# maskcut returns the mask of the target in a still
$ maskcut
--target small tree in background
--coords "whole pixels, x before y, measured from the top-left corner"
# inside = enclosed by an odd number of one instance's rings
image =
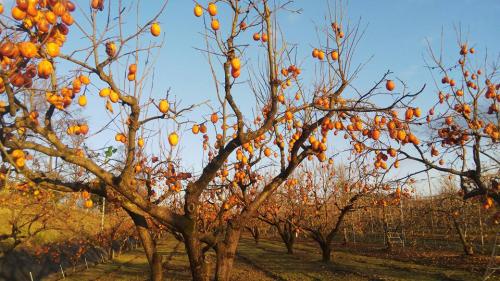
[[[460,177],[460,192],[464,199],[480,197],[486,209],[490,208],[495,204],[500,205],[500,179],[498,175],[500,171],[500,112],[500,96],[498,92],[500,85],[498,78],[498,58],[496,54],[491,55],[478,51],[460,36],[455,63],[446,63],[442,57],[450,51],[442,50],[438,54],[429,46],[430,61],[427,65],[435,78],[436,92],[436,102],[429,110],[427,115],[420,117],[413,127],[417,130],[425,130],[429,132],[420,145],[415,144],[411,150],[401,151],[406,158],[423,163],[426,171],[432,169]],[[414,118],[414,110],[406,112],[407,118]]]

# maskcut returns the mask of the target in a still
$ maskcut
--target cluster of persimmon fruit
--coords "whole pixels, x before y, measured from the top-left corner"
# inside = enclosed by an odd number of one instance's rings
[[[67,128],[67,134],[70,135],[85,135],[89,132],[89,128],[87,124],[83,124],[77,123],[79,124],[72,125]]]
[[[220,24],[217,18],[215,18],[218,12],[216,4],[212,2],[210,2],[207,7],[206,9],[209,14],[211,18],[211,28],[215,31],[216,31],[220,29]],[[194,8],[194,15],[197,17],[201,17],[203,14],[204,9],[201,5],[197,4],[196,4]]]
[[[291,86],[292,80],[297,78],[301,73],[301,69],[298,67],[292,64],[286,68],[282,68],[280,73],[284,76],[284,80],[280,84],[282,89],[284,90]],[[285,99],[283,93],[281,93],[278,97],[278,101],[284,104],[285,103]],[[295,97],[296,100],[299,100],[301,96],[300,97],[300,93],[297,93]]]
[[[500,128],[491,121],[486,122],[478,115],[473,113],[472,105],[473,100],[468,103],[464,94],[469,93],[473,95],[472,91],[479,91],[479,76],[483,74],[481,69],[475,70],[467,69],[466,61],[469,55],[475,54],[474,48],[468,48],[467,44],[460,45],[460,57],[458,64],[460,67],[464,85],[457,85],[454,79],[450,78],[446,75],[441,79],[442,85],[448,85],[455,98],[455,104],[450,107],[457,115],[463,117],[467,123],[469,130],[479,130],[482,128],[484,133],[491,138],[494,143],[500,141]],[[442,141],[442,146],[449,146],[464,145],[470,138],[470,133],[459,125],[459,122],[455,122],[453,115],[444,116],[444,122],[443,127],[438,130],[438,134]],[[489,79],[485,79],[485,93],[484,97],[491,102],[487,114],[493,114],[498,113],[499,109],[498,102],[500,102],[500,95],[496,94],[500,88],[500,84],[494,84]],[[439,90],[438,95],[440,105],[451,98],[452,94],[446,94]],[[429,112],[429,116],[434,114],[434,107]],[[426,119],[430,123],[430,116]]]
[[[87,191],[82,191],[81,196],[84,201],[84,203],[83,204],[85,208],[92,208],[93,206],[93,201],[91,200],[91,196],[89,192]]]
[[[52,194],[52,193],[38,188],[38,187],[34,182],[30,181],[22,181],[24,182],[20,182],[15,185],[15,190],[21,193],[22,196],[29,196],[33,197],[38,200],[46,199],[50,199]],[[13,200],[25,200],[22,198],[16,198]],[[12,201],[8,203],[14,203]]]
[[[11,11],[11,15],[13,19],[19,21],[22,29],[28,36],[26,41],[20,40],[20,33],[16,33],[4,39],[0,46],[1,66],[9,78],[9,83],[16,87],[31,87],[35,76],[46,79],[54,72],[53,61],[51,60],[59,55],[59,50],[63,45],[66,40],[66,36],[69,32],[69,28],[74,22],[71,12],[75,11],[75,6],[71,1],[63,0],[16,0],[16,4]],[[1,86],[0,91],[5,91],[4,81],[0,81]]]
[[[128,69],[128,73],[127,77],[129,81],[134,81],[136,79],[137,65],[138,64],[131,64]]]
[[[321,61],[325,59],[325,51],[315,48],[314,48],[312,52],[312,57],[315,58],[316,58]],[[338,60],[339,56],[339,54],[337,50],[333,50],[330,52],[330,56],[333,61],[334,61]]]
[[[206,8],[202,7],[200,4],[196,4],[193,10],[194,15],[197,17],[201,17],[203,14],[205,10],[206,10],[211,18],[210,27],[211,27],[213,31],[218,31],[220,28],[220,23],[216,16],[218,14],[218,10],[217,6],[214,2],[210,2]],[[254,41],[261,41],[264,43],[268,41],[268,37],[267,33],[263,32],[261,33],[255,32],[252,37]],[[245,21],[241,21],[238,26],[243,31],[247,29],[247,25]]]
[[[12,151],[11,156],[15,164],[18,168],[22,168],[25,166],[26,156],[26,155],[23,150],[17,149],[16,149]]]

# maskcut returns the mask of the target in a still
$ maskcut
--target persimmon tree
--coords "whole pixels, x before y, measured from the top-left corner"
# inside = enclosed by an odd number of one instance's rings
[[[101,247],[102,247],[107,251],[109,259],[113,259],[115,256],[120,254],[122,250],[126,246],[130,239],[136,235],[135,230],[133,223],[127,213],[118,206],[108,205],[108,210],[106,216],[106,223],[107,227],[101,230],[97,235],[96,239]]]
[[[139,120],[140,110],[154,103],[149,99],[140,108],[139,101],[152,68],[148,58],[162,42],[138,44],[143,36],[159,36],[160,28],[157,19],[165,7],[166,2],[158,9],[158,13],[149,20],[138,18],[136,28],[124,28],[125,7],[121,1],[112,6],[108,1],[108,15],[101,14],[106,4],[103,0],[90,1],[89,14],[83,13],[80,22],[75,23],[73,13],[77,8],[73,2],[64,0],[44,0],[28,1],[15,1],[9,16],[2,16],[0,90],[3,94],[1,109],[1,149],[3,162],[10,164],[12,170],[29,185],[69,192],[88,192],[120,202],[120,192],[106,188],[112,183],[124,189],[130,189],[131,183],[124,185],[120,181],[136,181],[133,175],[145,140],[137,135],[139,127],[148,122]],[[133,219],[141,236],[155,280],[161,279],[161,261],[155,249],[145,218],[132,203],[122,202]],[[84,111],[89,100],[94,101],[97,94],[103,101],[101,115],[108,118],[108,123],[91,126],[79,116],[79,112]],[[101,138],[103,134],[112,130],[125,131],[127,135],[118,133],[115,139],[125,144],[112,160],[116,148],[111,147],[102,154],[101,148],[88,146],[91,131],[93,138]],[[77,40],[72,34],[81,36],[80,46],[70,49],[65,46],[68,39]],[[118,12],[112,16],[118,24],[111,23],[112,8]],[[86,207],[92,207],[90,196],[86,202]],[[130,1],[128,12],[135,3]],[[122,64],[130,65],[125,69],[120,68]],[[169,118],[165,113],[161,118]]]
[[[469,210],[472,202],[464,200],[458,193],[458,191],[452,177],[445,177],[441,182],[442,190],[436,199],[436,204],[434,208],[438,216],[443,216],[445,221],[449,221],[450,228],[454,229],[462,245],[463,249],[465,255],[474,255],[474,249],[469,240],[466,230],[466,221],[464,217]]]
[[[4,186],[0,192],[0,201],[1,205],[5,210],[2,220],[5,223],[0,234],[1,252],[0,261],[11,252],[24,243],[30,242],[44,232],[56,229],[54,225],[50,223],[54,218],[57,212],[57,208],[53,205],[52,198],[52,193],[49,191],[40,190],[26,184],[11,183],[8,187]]]
[[[261,238],[264,233],[268,233],[265,231],[268,230],[268,226],[257,218],[253,218],[255,219],[250,220],[245,227],[246,229],[250,234],[253,238],[256,244],[258,245]]]
[[[286,247],[288,254],[293,254],[293,247],[296,239],[300,231],[300,227],[303,223],[302,220],[306,219],[305,213],[310,206],[307,205],[307,196],[310,191],[310,186],[298,184],[298,179],[294,177],[290,177],[282,187],[277,190],[273,196],[258,210],[260,220],[275,228]]]
[[[410,198],[411,193],[408,187],[401,188],[400,180],[391,182],[397,186],[394,188],[387,184],[383,186],[376,195],[375,207],[379,207],[381,210],[381,217],[382,227],[386,249],[390,252],[393,248],[393,242],[390,233],[396,231],[402,234],[405,222],[400,220],[396,224],[392,212],[393,209],[399,209],[402,205],[402,201],[405,197]],[[407,186],[414,183],[414,179],[408,176],[402,185]],[[400,239],[406,239],[402,235]],[[413,191],[414,187],[410,190]]]
[[[387,175],[387,170],[380,170],[369,164],[366,153],[358,156],[348,164],[336,166],[332,164],[327,165],[322,164],[305,168],[303,178],[300,182],[305,185],[309,186],[310,191],[307,195],[306,199],[309,206],[306,218],[300,227],[305,230],[314,241],[318,243],[322,252],[322,261],[329,262],[331,258],[332,246],[332,242],[342,228],[346,219],[348,214],[367,208],[373,203],[370,200],[375,192],[379,192],[385,189],[400,193],[400,188],[390,184]]]
[[[457,54],[454,50],[451,55],[457,58],[455,62],[448,62],[444,60],[445,55],[450,55],[450,51],[442,50],[438,53],[429,46],[429,59],[428,66],[435,80],[436,90],[436,101],[430,109],[427,115],[420,118],[411,126],[416,130],[427,130],[429,134],[421,134],[426,136],[421,145],[415,144],[412,149],[403,150],[404,157],[424,164],[426,171],[432,169],[460,177],[460,191],[464,199],[475,197],[482,198],[485,209],[500,204],[500,180],[498,176],[500,169],[500,145],[500,119],[499,110],[500,96],[498,92],[500,85],[498,81],[498,54],[488,54],[478,51],[466,41],[459,37]],[[412,112],[407,112],[407,116],[412,117]]]
[[[328,159],[328,142],[340,132],[357,153],[368,153],[374,156],[377,169],[388,169],[387,159],[395,150],[380,151],[382,136],[402,142],[418,143],[416,136],[410,132],[406,121],[398,118],[397,111],[419,93],[410,94],[404,86],[395,93],[396,83],[388,79],[391,73],[385,73],[368,89],[362,90],[354,84],[363,67],[352,59],[362,33],[358,24],[352,25],[335,10],[312,52],[316,72],[312,80],[303,79],[302,71],[296,60],[297,48],[287,42],[285,32],[279,32],[278,13],[292,10],[291,2],[247,1],[225,0],[204,7],[196,2],[194,9],[195,17],[204,17],[205,29],[202,46],[214,81],[213,113],[194,121],[184,117],[198,105],[180,106],[170,94],[156,101],[146,86],[152,82],[152,53],[161,47],[161,43],[141,38],[161,35],[161,28],[157,21],[165,5],[149,20],[138,18],[135,28],[125,28],[124,14],[127,10],[120,0],[116,5],[100,0],[91,1],[90,15],[83,14],[81,22],[73,23],[74,3],[64,0],[17,1],[9,17],[2,17],[1,73],[2,97],[0,141],[3,161],[27,182],[32,182],[43,188],[72,192],[86,191],[114,201],[127,211],[135,224],[151,266],[152,280],[161,280],[161,259],[156,252],[154,240],[149,230],[148,218],[183,236],[194,280],[209,280],[204,258],[207,251],[214,248],[217,257],[215,279],[228,281],[241,232],[260,207],[289,178],[305,159],[322,162]],[[190,173],[174,152],[181,143],[178,130],[190,123],[193,134],[203,133],[203,169],[198,173]],[[102,109],[98,114],[108,121],[103,124],[88,124],[77,118],[77,114],[90,100],[90,96]],[[83,47],[66,51],[65,41],[76,29],[81,35]],[[97,139],[103,144],[113,132],[116,145],[103,148],[91,146],[88,141]],[[57,165],[34,165],[57,158]],[[38,162],[26,160],[27,151]],[[244,92],[253,102],[239,98]],[[252,56],[258,63],[252,72]]]

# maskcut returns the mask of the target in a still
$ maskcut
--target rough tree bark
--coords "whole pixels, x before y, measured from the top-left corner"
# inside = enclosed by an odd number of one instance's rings
[[[387,251],[391,251],[393,247],[392,243],[389,238],[389,227],[386,215],[385,206],[383,206],[383,216],[382,214],[383,226],[384,236],[386,243],[386,249]]]
[[[323,262],[327,263],[331,261],[331,250],[332,252],[331,243],[329,242],[324,242],[326,243],[321,243],[322,257],[322,262]]]
[[[276,227],[280,236],[285,244],[287,251],[288,254],[293,254],[294,252],[293,247],[294,249],[295,237],[295,233],[294,228],[290,222],[285,222],[285,224],[282,228],[278,223]]]
[[[153,281],[160,281],[163,279],[162,262],[161,257],[158,253],[156,247],[156,243],[151,234],[148,227],[146,219],[141,215],[136,214],[130,211],[127,211],[133,221],[135,225],[145,252],[147,257],[150,268],[150,279]]]
[[[233,265],[240,236],[241,231],[239,227],[229,227],[224,240],[216,244],[216,254],[217,258],[216,265],[216,271],[215,280],[220,281],[229,281]]]
[[[465,255],[469,255],[468,256],[474,255],[474,251],[472,246],[468,241],[466,236],[462,228],[456,218],[453,217],[453,222],[456,230],[459,235],[460,240],[462,244]]]
[[[256,245],[258,245],[260,238],[260,232],[259,227],[255,226],[251,226],[253,227],[246,227],[249,231],[254,239]]]
[[[183,234],[185,247],[186,247],[186,251],[188,255],[193,281],[207,281],[210,279],[209,274],[205,265],[205,260],[204,253],[202,247],[201,242],[198,238],[188,234]]]

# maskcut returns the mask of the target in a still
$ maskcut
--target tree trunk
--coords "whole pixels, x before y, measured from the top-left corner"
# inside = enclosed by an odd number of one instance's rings
[[[293,246],[294,242],[292,241],[285,241],[286,246],[287,250],[287,254],[292,254],[294,253]]]
[[[466,236],[462,230],[462,229],[459,223],[456,219],[457,218],[453,218],[453,220],[455,228],[459,235],[460,240],[462,244],[465,255],[470,255],[468,256],[474,255],[474,251],[472,246],[467,240]]]
[[[386,244],[386,250],[391,251],[392,249],[392,242],[390,241],[389,234],[389,228],[386,216],[385,215],[385,210],[384,208],[383,219],[383,226],[384,236]]]
[[[217,245],[216,250],[217,261],[216,266],[216,270],[215,281],[230,281],[231,272],[233,265],[237,247],[239,242],[240,236],[240,229],[234,229],[229,227],[227,231],[225,239]]]
[[[146,219],[142,216],[129,211],[127,211],[133,220],[137,230],[140,239],[147,257],[150,268],[150,279],[153,281],[160,281],[163,279],[162,264],[161,256],[158,253],[156,247],[156,243],[151,234],[148,227]]]
[[[278,224],[277,223],[276,228],[281,238],[285,245],[287,249],[287,254],[293,254],[293,248],[295,240],[295,235],[294,228],[290,225],[286,224],[282,227]]]
[[[205,257],[202,248],[201,241],[191,236],[187,235],[183,235],[184,239],[184,242],[188,256],[190,265],[190,269],[192,274],[193,281],[208,281],[210,278],[205,265]]]
[[[290,231],[286,232],[282,237],[286,246],[288,255],[289,254],[293,254],[294,253],[294,249],[295,237],[294,232]]]
[[[324,243],[321,245],[322,255],[322,261],[326,263],[331,261],[331,247],[330,243]]]
[[[255,244],[258,245],[260,237],[260,231],[258,227],[254,227],[253,237],[254,237]]]

